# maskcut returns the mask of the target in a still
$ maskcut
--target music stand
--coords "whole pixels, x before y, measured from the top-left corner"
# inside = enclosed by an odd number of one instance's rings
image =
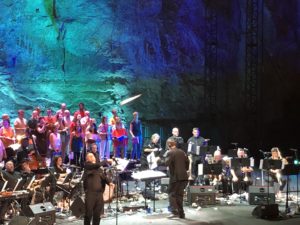
[[[261,159],[259,169],[263,170],[267,170],[268,171],[272,169],[274,170],[277,169],[283,169],[284,165],[281,160],[267,159]],[[270,177],[269,172],[267,173],[268,177],[267,194],[267,203],[269,206],[269,199],[270,199],[269,195],[270,181]]]
[[[230,161],[230,166],[231,168],[246,167],[254,166],[253,163],[250,158],[232,158]]]
[[[213,164],[199,164],[198,167],[198,174],[201,175],[220,175],[222,172],[222,164],[220,163],[215,163]]]
[[[285,206],[286,213],[289,213],[288,201],[289,183],[289,176],[292,175],[296,175],[298,176],[300,169],[300,167],[297,165],[292,164],[289,164],[285,165],[283,170],[282,171],[282,175],[286,175],[287,177],[286,195],[286,208]],[[298,196],[298,193],[297,194]],[[298,202],[298,199],[297,200]]]

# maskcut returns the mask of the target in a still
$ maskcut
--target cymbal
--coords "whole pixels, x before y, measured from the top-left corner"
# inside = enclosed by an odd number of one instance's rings
[[[204,139],[206,143],[207,142],[211,140],[212,139]]]

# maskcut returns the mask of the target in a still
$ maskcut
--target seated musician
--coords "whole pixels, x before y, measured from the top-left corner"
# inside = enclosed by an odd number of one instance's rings
[[[127,133],[126,129],[122,126],[122,122],[121,121],[117,121],[116,124],[116,130],[115,128],[112,132],[112,136],[114,151],[114,157],[120,158],[118,157],[125,158],[127,157],[126,149],[128,140],[127,139]]]
[[[236,193],[241,193],[241,191],[247,191],[248,187],[252,184],[251,176],[251,172],[253,172],[253,168],[251,167],[245,166],[241,167],[239,166],[235,168],[231,168],[231,172],[233,185],[233,191]],[[237,158],[248,158],[247,153],[246,155],[245,149],[241,148],[238,148],[237,153]]]
[[[156,163],[153,161],[157,161],[158,160],[162,150],[161,146],[159,142],[160,138],[159,134],[155,133],[151,136],[151,140],[150,143],[146,144],[144,147],[143,152],[141,158],[141,168],[142,170],[146,170],[150,168],[152,163]],[[154,157],[149,160],[150,158],[148,157],[150,154],[154,154],[155,157]]]
[[[100,156],[98,151],[98,147],[96,143],[94,142],[95,143],[91,144],[91,147],[89,151],[88,152],[92,153],[95,157],[96,158],[96,162],[100,162]]]
[[[5,170],[3,171],[2,172],[1,178],[5,181],[7,181],[7,184],[5,190],[8,191],[13,191],[18,181],[21,177],[20,173],[16,171],[15,170],[14,163],[11,161],[7,161],[5,165]],[[4,200],[0,200],[0,224],[4,224],[5,214],[7,213],[9,206],[13,200],[5,199]]]
[[[221,149],[218,148],[214,151],[213,156],[211,156],[207,155],[205,159],[207,164],[219,164],[223,165],[221,150]],[[208,175],[210,176],[206,177],[205,182],[207,185],[211,184],[217,187],[218,185],[222,180],[222,174],[218,174],[220,175]],[[207,180],[208,179],[210,180]]]
[[[53,164],[54,172],[57,174],[65,174],[66,172],[66,168],[63,167],[63,163],[62,156],[55,156],[53,160]]]
[[[281,192],[282,192],[285,186],[287,181],[282,177],[282,173],[281,169],[270,169],[268,172],[269,177],[271,181],[278,183],[280,185],[279,190],[277,194],[278,197],[281,196]],[[277,160],[281,160],[284,165],[288,164],[287,160],[286,159],[282,157],[281,153],[278,147],[273,147],[271,150],[271,155],[270,159]]]
[[[19,149],[17,149],[17,166],[21,165],[21,163],[22,163],[24,159],[28,159],[28,154],[30,153],[29,144],[29,138],[27,137],[21,139],[21,145]]]

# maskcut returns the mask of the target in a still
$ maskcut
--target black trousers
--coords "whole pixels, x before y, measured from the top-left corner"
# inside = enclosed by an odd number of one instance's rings
[[[92,224],[95,225],[99,225],[100,223],[100,215],[102,211],[103,213],[104,208],[103,193],[101,192],[91,192],[87,191],[85,197],[85,210],[84,225],[90,225],[92,220]]]
[[[188,181],[175,181],[177,182],[170,183],[169,186],[169,201],[172,213],[180,216],[184,216],[183,203],[184,190],[187,185]]]

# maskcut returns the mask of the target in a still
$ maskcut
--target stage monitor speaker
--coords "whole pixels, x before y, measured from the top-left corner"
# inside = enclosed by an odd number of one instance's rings
[[[25,216],[16,216],[14,217],[10,220],[9,225],[27,225],[31,224],[31,221],[33,221],[29,218]]]
[[[274,219],[278,218],[279,214],[278,204],[271,204],[269,205],[260,205],[256,206],[252,212],[252,215],[258,218],[267,219]]]
[[[70,207],[71,212],[72,210],[72,215],[77,216],[75,217],[80,217],[84,215],[85,213],[85,203],[83,198],[79,197],[77,197],[73,202]]]
[[[46,203],[42,203],[31,205],[30,205],[24,208],[23,212],[25,216],[29,217],[33,217],[35,218],[35,222],[36,221],[42,222],[39,224],[49,224],[47,225],[54,224],[55,222],[55,216],[56,210],[54,206],[53,206],[51,202],[44,202]]]
[[[189,186],[187,196],[188,204],[191,205],[194,203],[195,203],[202,206],[205,205],[215,205],[216,203],[216,191],[214,187],[215,186]]]
[[[254,205],[275,204],[275,198],[274,187],[260,186],[249,186],[249,196],[248,200],[250,205]]]

